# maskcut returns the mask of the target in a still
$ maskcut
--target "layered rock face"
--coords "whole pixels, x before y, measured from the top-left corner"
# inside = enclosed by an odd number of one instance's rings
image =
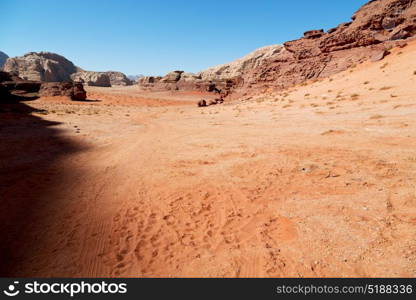
[[[345,70],[357,64],[376,57],[382,58],[387,54],[387,50],[403,43],[416,34],[416,0],[372,0],[360,8],[352,17],[352,21],[331,29],[326,32],[322,29],[306,31],[301,39],[287,42],[282,46],[276,45],[261,48],[231,63],[213,67],[195,74],[181,73],[176,76],[170,73],[164,77],[145,77],[138,83],[141,87],[149,89],[165,89],[204,90],[214,84],[219,90],[226,90],[226,94],[242,95],[259,93],[272,90],[278,90],[313,79],[326,77]]]
[[[21,57],[9,58],[6,61],[3,67],[4,71],[14,74],[26,80],[54,82],[70,81],[70,74],[77,72],[77,67],[70,61],[64,57],[54,53],[46,52],[30,52]]]
[[[0,52],[0,70],[1,70],[4,64],[9,57],[8,55],[1,51]]]
[[[111,81],[109,75],[104,72],[82,71],[72,74],[70,78],[75,82],[85,83],[86,85],[91,86],[111,87]]]

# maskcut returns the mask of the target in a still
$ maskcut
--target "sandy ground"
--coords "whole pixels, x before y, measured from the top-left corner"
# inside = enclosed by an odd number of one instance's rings
[[[96,101],[74,102],[63,99],[41,99],[3,108],[0,114],[1,157],[0,190],[1,275],[15,276],[214,277],[323,277],[336,276],[389,277],[416,277],[416,43],[396,50],[382,61],[364,64],[330,78],[250,100],[197,109],[194,102],[200,95],[138,93],[135,88],[89,88],[89,98]]]

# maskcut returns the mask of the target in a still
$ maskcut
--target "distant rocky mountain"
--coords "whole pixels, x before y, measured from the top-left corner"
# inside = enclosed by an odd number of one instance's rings
[[[0,52],[0,70],[1,70],[4,64],[9,57],[8,55],[1,51]]]
[[[360,8],[352,17],[350,22],[344,23],[325,32],[323,29],[306,31],[302,38],[279,45],[270,46],[261,48],[240,59],[230,63],[210,68],[195,74],[176,71],[170,73],[163,77],[144,77],[139,80],[140,87],[148,89],[191,90],[201,90],[212,89],[214,85],[226,94],[244,95],[282,89],[313,79],[324,78],[376,57],[381,58],[385,56],[392,47],[403,45],[407,39],[414,37],[416,33],[416,0],[371,0]]]
[[[106,71],[108,72],[104,72],[109,76],[111,84],[112,85],[125,86],[132,85],[133,83],[133,81],[127,77],[124,73],[113,71]]]
[[[31,52],[19,57],[9,58],[5,61],[3,69],[7,72],[14,74],[26,80],[30,80],[48,82],[78,81],[86,83],[88,85],[101,86],[108,87],[112,85],[130,85],[134,83],[123,73],[114,71],[102,72],[85,71],[75,65],[63,56],[49,52]]]
[[[127,75],[128,78],[133,82],[137,82],[138,80],[139,79],[145,76],[143,74],[139,74],[137,75]]]

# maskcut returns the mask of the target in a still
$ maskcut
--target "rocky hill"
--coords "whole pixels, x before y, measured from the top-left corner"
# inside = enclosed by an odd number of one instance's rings
[[[343,71],[355,65],[371,59],[381,59],[388,54],[389,49],[404,43],[406,39],[412,38],[416,32],[416,0],[372,0],[360,8],[352,17],[350,22],[344,23],[325,32],[323,29],[306,31],[303,37],[297,40],[285,42],[282,46],[276,45],[261,48],[242,58],[228,64],[210,68],[197,74],[192,74],[175,71],[177,75],[170,73],[161,78],[155,77],[143,77],[139,83],[143,88],[152,89],[183,89],[196,90],[210,88],[213,83],[220,90],[227,89],[227,95],[231,92],[241,95],[281,89],[313,79],[327,77],[335,73]]]
[[[3,69],[7,72],[14,74],[26,80],[30,80],[48,82],[61,82],[74,80],[87,83],[89,85],[101,86],[108,87],[112,85],[131,85],[132,81],[123,73],[114,71],[102,72],[85,71],[78,67],[63,56],[49,52],[31,52],[19,57],[9,58],[5,61]],[[0,64],[1,62],[2,53],[0,53]]]
[[[62,56],[51,52],[31,52],[22,56],[13,58],[8,58],[3,66],[3,70],[14,74],[24,79],[28,80],[52,82],[70,81],[70,74],[77,72],[78,68],[73,63]]]
[[[0,52],[0,70],[1,70],[4,64],[9,57],[8,55],[1,51]]]

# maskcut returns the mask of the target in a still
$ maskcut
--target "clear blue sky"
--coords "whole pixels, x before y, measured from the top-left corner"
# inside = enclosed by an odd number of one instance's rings
[[[0,50],[11,56],[17,56],[32,51],[50,51],[63,55],[84,69],[97,71],[116,70],[131,74],[162,75],[169,71],[177,69],[195,72],[211,66],[231,61],[265,45],[276,44],[299,38],[305,30],[336,27],[339,23],[349,21],[351,16],[367,0],[258,0],[254,1],[236,0],[121,0],[117,1],[103,0],[66,1],[50,0],[0,0]]]

